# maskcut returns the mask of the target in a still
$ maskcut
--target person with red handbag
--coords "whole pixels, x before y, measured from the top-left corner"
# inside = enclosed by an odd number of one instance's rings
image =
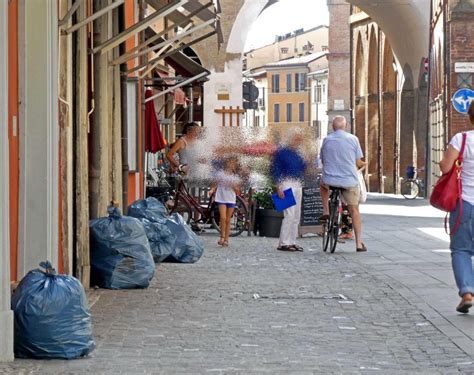
[[[441,170],[446,179],[450,178],[455,183],[451,184],[447,183],[446,186],[450,186],[450,191],[445,191],[444,197],[450,196],[450,200],[456,204],[455,208],[450,212],[450,245],[453,271],[461,300],[456,310],[461,313],[468,313],[473,304],[474,284],[474,273],[472,261],[474,254],[474,129],[466,132],[456,134],[452,139],[440,163]],[[440,201],[440,195],[439,186],[435,186],[430,202],[436,207],[433,201]],[[474,100],[470,105],[468,113],[471,125],[474,126]]]

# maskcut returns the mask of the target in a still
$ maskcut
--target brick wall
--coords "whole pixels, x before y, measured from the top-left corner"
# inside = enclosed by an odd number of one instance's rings
[[[348,22],[350,15],[350,5],[344,0],[328,0],[327,3],[329,10],[330,17],[329,38],[329,49],[330,53],[328,58],[329,66],[328,108],[329,120],[330,122],[335,115],[341,114],[346,116],[350,123],[350,109],[351,105],[350,100],[350,27]],[[345,106],[344,111],[336,112],[334,109],[334,100],[344,100]]]
[[[468,120],[467,116],[460,114],[453,109],[450,99],[459,88],[457,80],[458,78],[454,68],[456,62],[474,62],[474,10],[470,10],[465,8],[460,7],[458,11],[454,11],[451,15],[451,22],[449,23],[448,38],[448,44],[450,59],[450,67],[451,91],[448,96],[449,120],[449,138],[459,132],[472,128]],[[471,89],[474,89],[472,79],[471,77]]]

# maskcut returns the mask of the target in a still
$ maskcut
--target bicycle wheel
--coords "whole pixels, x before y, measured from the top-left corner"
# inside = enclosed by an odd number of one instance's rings
[[[329,219],[327,219],[323,224],[323,251],[326,252],[328,248],[329,244]]]
[[[239,235],[246,229],[247,208],[245,203],[241,197],[237,197],[236,206],[233,213],[230,224],[230,237],[234,237]],[[215,208],[211,208],[211,216],[212,224],[220,233],[220,216],[217,207]]]
[[[401,188],[401,192],[405,199],[407,199],[411,200],[417,198],[421,190],[419,184],[414,180],[404,180],[402,183]]]
[[[331,226],[330,246],[330,252],[334,254],[337,245],[341,222],[341,214],[340,210],[339,201],[337,201],[335,207],[333,207],[334,215],[332,228]]]

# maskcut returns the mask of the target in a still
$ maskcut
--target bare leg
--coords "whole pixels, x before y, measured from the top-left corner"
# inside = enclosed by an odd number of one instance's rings
[[[323,207],[323,215],[329,215],[329,191],[324,185],[320,185],[320,191]]]
[[[349,205],[348,207],[350,214],[352,218],[353,228],[355,235],[356,242],[356,246],[357,248],[361,248],[363,247],[362,236],[362,221],[358,205],[356,206]]]
[[[225,241],[227,242],[229,241],[230,233],[230,224],[234,210],[234,208],[229,208],[227,209],[226,224]]]
[[[222,204],[219,204],[219,208],[220,220],[219,224],[220,226],[220,240],[219,242],[222,246],[223,241],[225,240],[226,234],[226,227],[227,219],[226,215],[227,213],[227,209],[226,205]]]

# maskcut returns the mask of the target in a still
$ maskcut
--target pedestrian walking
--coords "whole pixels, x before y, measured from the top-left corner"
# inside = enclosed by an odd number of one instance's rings
[[[297,204],[284,210],[284,217],[281,228],[279,242],[278,250],[283,251],[303,251],[303,247],[296,245],[296,239],[298,235],[298,227],[300,222],[301,210],[302,188],[306,166],[306,163],[302,156],[300,149],[303,143],[304,139],[302,132],[298,129],[292,129],[288,132],[286,145],[278,149],[274,156],[271,170],[274,181],[277,187],[278,196],[283,199],[285,196],[284,191],[288,189],[292,190],[296,203]]]
[[[239,176],[240,167],[238,157],[232,156],[227,158],[224,164],[224,168],[216,173],[214,186],[211,190],[210,194],[216,193],[215,201],[219,209],[219,221],[221,236],[218,242],[219,246],[228,247],[229,245],[231,219],[233,215],[236,205],[236,198],[240,191],[241,180]]]
[[[342,195],[344,201],[347,205],[355,234],[356,246],[356,252],[364,252],[368,250],[362,240],[362,221],[359,209],[359,205],[361,193],[357,169],[363,167],[366,163],[362,160],[363,155],[358,138],[346,131],[347,123],[346,119],[342,116],[336,116],[333,121],[332,125],[334,132],[326,137],[321,148],[320,157],[323,167],[323,171],[321,187],[321,195],[323,206],[323,215],[320,220],[324,221],[329,219],[329,192],[331,187],[343,188]]]
[[[440,163],[440,167],[443,174],[449,173],[460,155],[462,149],[464,136],[465,147],[464,147],[461,179],[462,183],[462,201],[458,203],[454,211],[450,212],[450,227],[452,232],[450,238],[450,245],[453,271],[461,300],[456,309],[459,313],[468,313],[473,304],[474,284],[474,274],[472,260],[474,253],[474,240],[473,236],[474,230],[474,129],[466,132],[456,134],[452,139]],[[474,100],[469,107],[468,113],[471,126],[474,126]],[[460,216],[459,225],[457,225],[457,220],[459,214]]]

